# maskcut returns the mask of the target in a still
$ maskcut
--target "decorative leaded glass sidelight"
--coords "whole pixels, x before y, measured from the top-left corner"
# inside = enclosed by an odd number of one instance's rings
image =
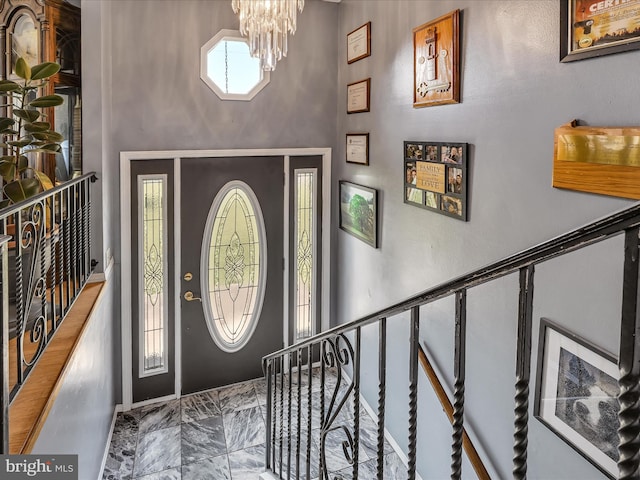
[[[140,298],[139,310],[140,314],[139,376],[142,377],[167,372],[168,332],[168,293],[166,289],[168,284],[167,253],[167,176],[163,174],[155,175],[139,175],[138,180],[138,245]]]
[[[316,257],[314,253],[316,249],[316,226],[317,207],[316,203],[317,191],[317,169],[295,169],[294,174],[294,213],[295,217],[294,228],[294,259],[295,265],[294,272],[294,335],[296,341],[312,336],[314,332],[316,301]]]
[[[236,180],[226,184],[216,196],[209,212],[204,236],[201,259],[201,284],[205,317],[210,334],[218,347],[227,352],[239,351],[249,340],[257,326],[264,298],[266,275],[266,239],[264,223],[260,206],[254,192],[246,183]]]

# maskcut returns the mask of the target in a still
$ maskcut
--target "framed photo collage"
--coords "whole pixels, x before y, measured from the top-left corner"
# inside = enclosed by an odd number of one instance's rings
[[[403,193],[405,203],[440,213],[460,220],[467,221],[467,144],[455,142],[437,142],[405,141],[404,146]]]

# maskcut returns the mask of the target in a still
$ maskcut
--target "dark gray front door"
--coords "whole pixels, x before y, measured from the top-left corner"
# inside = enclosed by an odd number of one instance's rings
[[[283,347],[283,157],[244,157],[186,158],[181,161],[181,275],[182,395],[262,376],[261,357]],[[264,224],[265,241],[257,251],[254,246],[260,242],[262,219]],[[256,308],[260,313],[254,326],[252,314]],[[260,208],[258,213],[252,213],[254,207]]]

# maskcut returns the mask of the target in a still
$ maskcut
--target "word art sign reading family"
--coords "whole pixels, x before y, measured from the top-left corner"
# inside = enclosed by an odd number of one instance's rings
[[[467,220],[467,143],[420,142],[404,141],[404,203],[430,210],[462,220]]]

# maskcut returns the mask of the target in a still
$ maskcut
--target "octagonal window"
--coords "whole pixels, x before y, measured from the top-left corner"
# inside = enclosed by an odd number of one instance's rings
[[[269,83],[269,72],[261,70],[259,59],[251,57],[248,42],[237,30],[222,30],[201,47],[201,78],[222,100],[250,100]]]

